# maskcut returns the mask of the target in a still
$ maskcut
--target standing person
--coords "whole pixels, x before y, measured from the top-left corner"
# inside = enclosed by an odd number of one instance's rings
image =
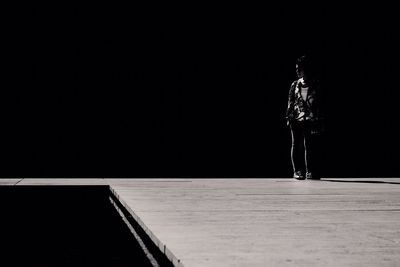
[[[293,171],[293,178],[300,180],[309,179],[320,180],[320,154],[318,140],[323,129],[323,119],[320,102],[320,83],[316,76],[311,62],[306,56],[302,56],[297,60],[296,71],[298,79],[293,82],[290,88],[289,93],[288,105],[286,115],[287,125],[290,127],[292,140],[291,152],[291,156]]]

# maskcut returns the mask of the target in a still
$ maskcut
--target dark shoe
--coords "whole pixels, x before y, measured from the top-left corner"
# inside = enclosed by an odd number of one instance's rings
[[[297,180],[305,180],[305,178],[303,174],[299,171],[295,171],[297,172],[294,172],[293,178]]]
[[[320,177],[317,176],[312,174],[311,172],[307,172],[306,175],[306,179],[311,180],[320,180]]]

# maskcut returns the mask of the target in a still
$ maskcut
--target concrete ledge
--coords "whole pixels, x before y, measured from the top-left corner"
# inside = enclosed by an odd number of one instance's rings
[[[196,267],[211,266],[221,267],[230,266],[400,266],[400,178],[378,178],[324,179],[320,181],[298,181],[291,179],[100,179],[35,179],[0,179],[0,185],[15,186],[38,185],[42,186],[89,185],[109,185],[111,194],[121,203],[158,249],[176,266]]]
[[[165,255],[168,260],[176,267],[182,267],[184,266],[181,261],[181,260],[176,257],[167,247],[164,243],[159,240],[156,235],[152,233],[152,232],[145,224],[140,218],[118,194],[112,187],[110,187],[110,191],[111,193],[119,202],[124,208],[132,217],[135,221],[143,230],[149,238],[154,244],[156,246],[157,246],[160,252]]]

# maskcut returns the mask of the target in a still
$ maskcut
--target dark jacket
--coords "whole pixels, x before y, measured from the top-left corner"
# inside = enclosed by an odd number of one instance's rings
[[[311,122],[315,125],[322,125],[324,119],[323,110],[321,104],[321,89],[320,85],[318,81],[310,81],[308,85],[309,88],[306,100],[303,100],[300,89],[303,86],[300,78],[292,83],[289,91],[288,104],[286,114],[287,125],[289,125],[294,121],[307,121]]]

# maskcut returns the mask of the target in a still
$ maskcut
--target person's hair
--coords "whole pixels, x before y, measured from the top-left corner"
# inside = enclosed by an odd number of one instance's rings
[[[299,69],[305,71],[309,71],[310,69],[310,61],[308,57],[304,55],[300,57],[299,57],[296,62],[296,65],[297,63]]]

